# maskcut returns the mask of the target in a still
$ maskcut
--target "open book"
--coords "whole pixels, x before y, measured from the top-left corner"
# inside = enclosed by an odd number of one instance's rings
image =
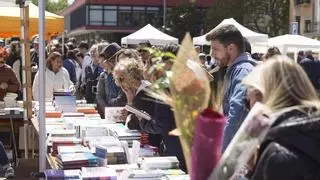
[[[126,110],[136,115],[137,116],[147,120],[151,120],[151,116],[145,112],[142,111],[135,108],[135,107],[128,105],[126,105],[125,108]]]

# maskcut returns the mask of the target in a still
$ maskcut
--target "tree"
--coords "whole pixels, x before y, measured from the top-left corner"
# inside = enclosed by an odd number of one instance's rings
[[[210,30],[220,23],[223,19],[232,17],[245,26],[249,28],[258,32],[267,34],[271,37],[284,34],[288,32],[289,28],[289,0],[263,0],[265,1],[257,0],[239,0],[235,1],[231,0],[217,0],[215,4],[207,11],[206,18],[206,31]]]
[[[246,13],[247,25],[254,30],[259,31],[257,32],[265,33],[272,37],[288,33],[289,29],[289,11],[290,7],[289,0],[267,0],[263,1],[259,0],[247,0],[248,4],[246,6],[247,11],[252,13]]]
[[[246,0],[216,0],[212,7],[207,10],[205,20],[205,31],[207,32],[214,28],[215,27],[225,19],[229,18],[233,18],[241,24],[243,23],[243,16],[244,12],[243,5],[245,1]]]
[[[59,0],[56,2],[55,2],[51,0],[45,0],[46,6],[46,11],[48,11],[54,13],[58,13],[60,12],[67,7],[68,7],[68,3],[67,0]],[[32,4],[33,3],[36,5],[38,5],[38,0],[32,0]]]
[[[197,7],[195,3],[187,3],[179,6],[170,10],[168,13],[167,18],[167,23],[166,28],[169,29],[168,33],[182,40],[186,32],[190,32],[191,35],[194,36],[200,35],[200,32],[203,27],[202,28],[203,22],[203,14],[199,8]]]

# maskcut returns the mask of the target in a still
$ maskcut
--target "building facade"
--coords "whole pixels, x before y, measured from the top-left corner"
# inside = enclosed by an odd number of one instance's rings
[[[65,16],[65,28],[68,36],[77,36],[81,39],[88,39],[95,40],[106,39],[110,41],[119,41],[121,37],[131,33],[148,24],[150,24],[156,27],[163,27],[164,8],[168,11],[178,6],[182,3],[187,3],[191,0],[76,0],[75,2],[63,11],[60,15]],[[199,8],[204,9],[208,8],[213,4],[213,0],[197,0],[196,3]]]
[[[313,38],[320,38],[320,0],[291,0],[290,3],[291,6],[290,11],[290,23],[294,22],[298,22],[298,33],[305,36]]]

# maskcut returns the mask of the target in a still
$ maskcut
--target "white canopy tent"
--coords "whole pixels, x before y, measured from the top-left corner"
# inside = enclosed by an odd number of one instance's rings
[[[279,48],[280,51],[284,54],[290,53],[294,53],[294,59],[297,59],[297,53],[302,50],[304,51],[307,50],[311,50],[314,52],[320,52],[320,41],[299,35],[285,34],[287,35],[283,35],[275,37],[269,39],[268,42],[269,47],[271,46],[275,46]]]
[[[269,46],[275,46],[279,48],[283,53],[292,52],[296,52],[300,50],[307,50],[320,51],[320,41],[299,35],[295,35],[288,34],[284,35],[283,35],[271,38],[268,41]]]
[[[228,18],[230,19],[225,19],[211,31],[212,31],[224,25],[232,24],[233,25],[239,29],[243,36],[247,38],[249,42],[250,42],[254,52],[255,47],[254,49],[255,44],[258,44],[260,48],[261,47],[267,47],[268,37],[268,35],[255,32],[245,27],[240,24],[235,20],[232,18]],[[210,42],[205,39],[207,38],[205,38],[208,33],[207,34],[193,38],[193,44],[198,45],[210,45]]]
[[[139,30],[121,39],[121,44],[123,45],[127,45],[131,44],[132,45],[136,45],[143,41],[147,40],[153,45],[164,45],[168,43],[173,43],[178,44],[178,39],[168,35],[164,33],[152,26],[153,25],[148,24]]]

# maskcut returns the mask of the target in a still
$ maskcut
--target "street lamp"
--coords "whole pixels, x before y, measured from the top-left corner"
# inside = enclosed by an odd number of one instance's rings
[[[166,18],[167,4],[167,0],[163,0],[163,26],[164,30],[166,26]]]

